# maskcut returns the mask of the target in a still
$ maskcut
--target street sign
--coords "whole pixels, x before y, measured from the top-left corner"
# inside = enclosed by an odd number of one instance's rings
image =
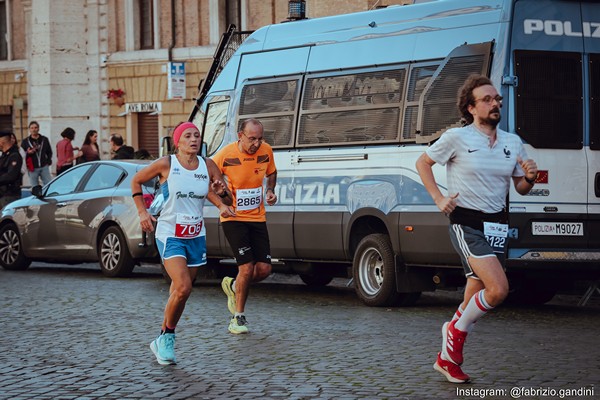
[[[169,62],[168,69],[168,99],[185,99],[186,89],[185,64],[184,62]]]

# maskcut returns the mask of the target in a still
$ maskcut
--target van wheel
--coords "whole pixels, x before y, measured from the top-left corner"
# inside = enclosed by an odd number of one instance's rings
[[[25,270],[31,265],[31,261],[24,256],[21,238],[19,234],[18,229],[14,224],[8,224],[0,229],[0,265],[7,270]]]
[[[129,252],[124,235],[119,228],[115,226],[111,226],[103,232],[100,240],[98,249],[99,263],[103,274],[108,277],[118,277],[130,275],[134,267],[133,260]]]
[[[312,275],[306,274],[299,274],[299,276],[303,282],[307,285],[311,287],[322,287],[327,285],[333,280],[333,276],[326,273],[316,273]]]
[[[355,289],[358,296],[367,306],[388,306],[396,304],[400,298],[399,294],[396,290],[395,271],[395,264],[393,251],[388,235],[384,234],[372,234],[363,238],[360,242],[355,253],[353,263],[353,276],[355,283]]]

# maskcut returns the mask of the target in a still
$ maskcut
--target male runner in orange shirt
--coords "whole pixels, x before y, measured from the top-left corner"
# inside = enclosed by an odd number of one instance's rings
[[[225,277],[222,282],[222,287],[228,298],[228,309],[233,315],[228,328],[231,333],[238,334],[248,333],[247,321],[244,314],[245,304],[248,296],[250,283],[261,281],[270,275],[272,271],[269,238],[266,223],[265,200],[268,205],[274,205],[277,200],[274,190],[276,183],[277,173],[271,146],[263,141],[263,124],[255,119],[248,119],[242,123],[237,142],[229,144],[211,158],[226,177],[229,189],[233,196],[233,204],[228,212],[221,212],[221,221],[224,232],[235,256],[238,267],[238,273],[236,278]],[[266,176],[266,189],[263,189],[263,181]]]

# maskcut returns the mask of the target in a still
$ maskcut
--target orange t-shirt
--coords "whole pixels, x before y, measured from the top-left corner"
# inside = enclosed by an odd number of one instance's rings
[[[276,171],[272,148],[268,143],[262,143],[256,153],[251,155],[240,151],[237,141],[227,145],[211,158],[226,178],[229,189],[233,195],[233,207],[236,213],[236,217],[221,218],[221,222],[232,221],[261,222],[266,221],[266,213],[264,205],[264,196],[263,183],[265,176],[270,175]]]

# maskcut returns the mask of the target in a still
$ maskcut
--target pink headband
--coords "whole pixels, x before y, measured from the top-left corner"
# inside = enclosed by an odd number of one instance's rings
[[[177,146],[181,136],[186,129],[193,128],[198,129],[195,124],[194,124],[190,122],[186,122],[182,123],[176,127],[173,133],[173,137],[174,145]]]

